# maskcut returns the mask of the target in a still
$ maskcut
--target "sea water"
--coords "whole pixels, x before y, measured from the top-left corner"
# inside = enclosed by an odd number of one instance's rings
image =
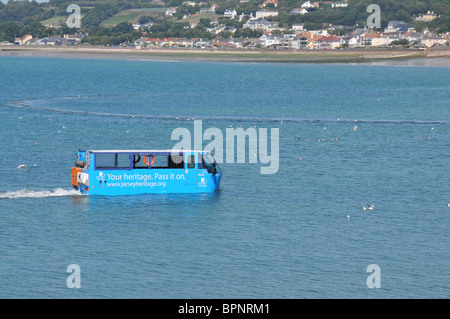
[[[0,298],[448,298],[450,294],[450,180],[450,69],[445,67],[301,64],[172,62],[22,57],[1,57],[0,64]],[[71,189],[70,171],[78,149],[167,149],[176,145],[170,134],[177,128],[186,128],[194,132],[193,120],[202,120],[203,130],[213,127],[225,132],[227,128],[263,128],[279,130],[279,170],[274,174],[260,174],[261,163],[222,163],[223,175],[220,190],[212,194],[122,196],[118,197],[82,196]],[[79,288],[70,288],[69,279],[72,274],[69,265],[79,265]],[[373,203],[374,210],[362,209]]]

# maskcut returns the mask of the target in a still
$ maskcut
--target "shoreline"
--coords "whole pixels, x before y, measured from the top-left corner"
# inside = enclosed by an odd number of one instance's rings
[[[360,49],[338,50],[296,50],[282,51],[258,49],[253,50],[231,49],[173,49],[145,48],[139,51],[132,48],[81,47],[34,47],[0,46],[0,56],[46,57],[55,58],[77,58],[100,59],[144,60],[153,61],[181,61],[204,62],[245,62],[268,63],[308,63],[382,65],[425,66],[450,66],[450,49],[405,50],[397,49]]]

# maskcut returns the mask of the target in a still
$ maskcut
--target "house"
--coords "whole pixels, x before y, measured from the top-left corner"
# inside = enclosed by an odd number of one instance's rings
[[[270,31],[276,29],[278,29],[279,22],[274,21],[260,20],[258,21],[250,21],[246,22],[243,26],[245,28],[249,28],[253,30],[261,30]]]
[[[206,32],[207,31],[215,35],[219,34],[220,33],[225,30],[225,26],[221,25],[220,26],[216,26],[211,28],[206,28]]]
[[[303,31],[304,29],[304,24],[293,24],[291,29],[295,31]]]
[[[33,36],[31,34],[28,34],[24,35],[24,36],[20,38],[21,37],[16,37],[15,40],[14,44],[23,45],[27,43],[29,41],[33,39]]]
[[[146,27],[150,28],[153,25],[152,22],[148,22],[150,23],[142,24],[138,24],[140,23],[134,24],[132,24],[133,29],[138,30],[142,27]]]
[[[200,14],[204,14],[213,12],[214,13],[215,11],[216,10],[211,7],[208,8],[200,8],[199,13]]]
[[[409,42],[414,43],[412,42],[420,43],[421,39],[423,38],[423,34],[420,32],[410,32],[405,35]]]
[[[443,39],[445,38],[430,35],[425,37],[421,40],[421,44],[426,46],[427,47],[432,47],[438,45],[446,45],[444,44],[448,43],[448,39]]]
[[[307,44],[306,38],[300,38],[295,34],[270,34],[264,33],[259,39],[260,45],[263,47],[277,48],[296,49],[305,48]]]
[[[340,42],[340,46],[343,47],[353,48],[357,46],[358,46],[358,37],[349,35],[350,36],[342,36]]]
[[[235,9],[232,10],[228,9],[224,11],[224,17],[228,18],[233,19],[237,16],[237,13]]]
[[[437,18],[439,16],[432,11],[427,11],[427,13],[423,15],[423,17],[422,21],[427,22],[431,21]]]
[[[389,21],[388,26],[384,31],[386,33],[400,32],[405,33],[410,31],[414,29],[414,27],[408,24],[403,21]]]
[[[265,7],[270,4],[273,4],[275,8],[276,7],[278,6],[278,0],[265,0],[262,6]]]
[[[308,11],[306,9],[302,8],[295,8],[290,11],[291,16],[292,15],[296,15],[300,14],[303,15],[308,13]]]
[[[319,3],[318,1],[316,2],[311,3],[310,1],[307,1],[301,5],[301,8],[309,9],[313,8],[317,8],[319,7]]]
[[[388,37],[378,32],[373,32],[364,35],[360,37],[360,45],[363,47],[371,47],[384,46],[390,43]]]
[[[260,44],[263,47],[275,47],[281,45],[282,40],[284,37],[283,35],[279,34],[264,34],[259,38]]]
[[[196,3],[193,1],[184,1],[183,0],[182,5],[190,6],[192,7],[196,6]]]
[[[292,44],[292,48],[295,49],[306,49],[308,46],[308,41],[307,37],[303,36],[304,35],[300,35],[297,37],[297,41],[293,41]]]
[[[141,38],[137,40],[136,39],[135,43],[143,47],[159,47],[159,42],[160,44],[161,40],[156,38]]]
[[[164,38],[160,40],[158,47],[176,47],[178,43],[179,39],[180,38]]]
[[[83,40],[81,39],[85,36],[83,34],[79,34],[77,33],[75,34],[64,34],[63,37],[65,39],[76,44],[77,44]]]
[[[340,38],[336,36],[319,36],[313,40],[313,42],[314,48],[319,49],[335,49],[339,47],[340,45]]]
[[[186,47],[192,47],[192,41],[191,43],[190,39],[184,38],[179,39],[176,43],[176,46],[181,48]]]
[[[344,2],[333,2],[332,4],[331,2],[331,7],[334,8],[346,8],[348,5],[348,3]]]
[[[68,42],[71,42],[66,39],[60,37],[56,37],[56,36],[54,37],[46,37],[42,39],[37,42],[38,45],[46,45],[50,46],[59,45],[66,45],[70,43]]]
[[[165,15],[167,16],[171,16],[176,13],[177,7],[170,7],[166,10]]]
[[[260,10],[256,11],[255,15],[256,19],[260,19],[261,18],[263,19],[272,16],[278,16],[278,11],[265,9]]]
[[[414,31],[415,30],[414,26],[412,26],[408,24],[404,23],[406,24],[397,25],[397,32],[401,32],[399,33],[403,34]]]

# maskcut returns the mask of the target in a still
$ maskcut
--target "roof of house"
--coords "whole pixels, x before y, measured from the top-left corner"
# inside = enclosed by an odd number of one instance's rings
[[[372,32],[374,33],[369,33],[362,36],[362,38],[380,38],[385,37],[384,35],[378,32]]]
[[[317,37],[315,41],[318,42],[334,42],[338,41],[339,43],[340,39],[338,36],[320,36],[318,37]]]

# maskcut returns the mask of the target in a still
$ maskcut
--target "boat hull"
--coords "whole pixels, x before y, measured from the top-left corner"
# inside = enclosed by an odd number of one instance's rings
[[[182,193],[194,193],[215,192],[220,186],[221,172],[213,175],[202,169],[194,170],[175,169],[171,170],[163,170],[152,169],[154,170],[128,171],[96,171],[89,173],[89,186],[79,183],[79,189],[82,194],[97,195],[124,195],[147,194]]]

